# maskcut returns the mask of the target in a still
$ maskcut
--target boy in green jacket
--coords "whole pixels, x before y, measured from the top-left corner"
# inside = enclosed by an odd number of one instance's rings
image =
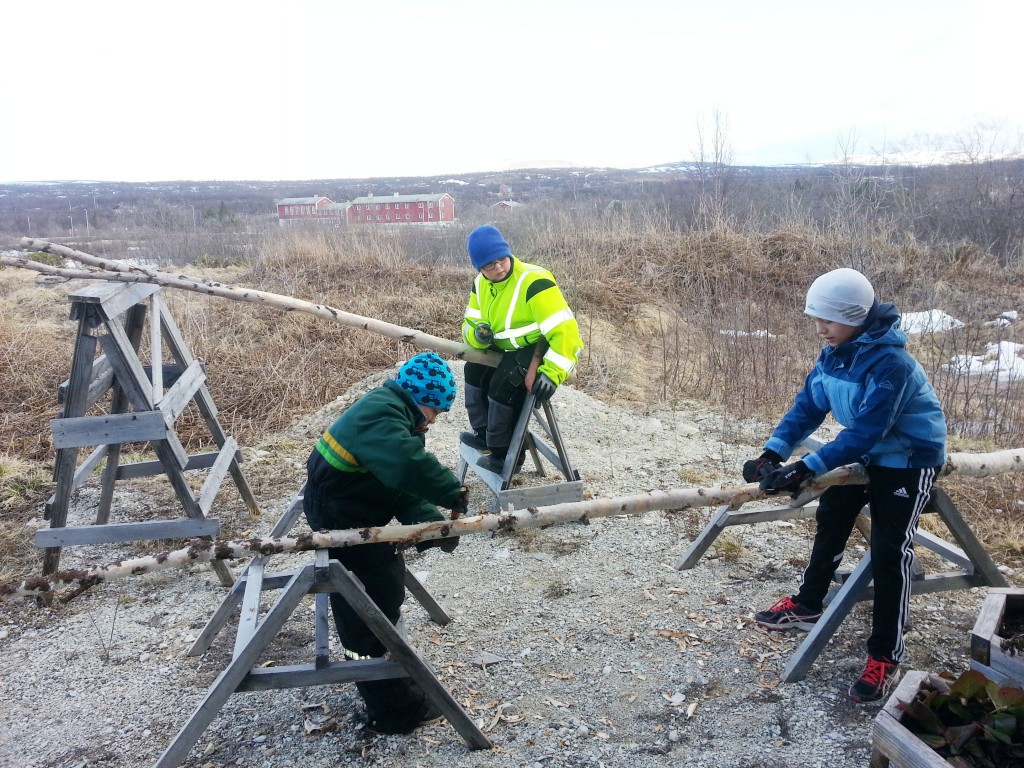
[[[467,491],[453,473],[425,449],[425,433],[440,413],[449,411],[455,401],[456,384],[449,366],[434,352],[418,354],[402,365],[396,378],[373,390],[351,405],[321,436],[307,461],[307,483],[304,496],[304,513],[312,531],[385,526],[394,518],[405,525],[446,519],[437,506],[451,508],[453,519],[467,511]],[[405,562],[402,554],[394,544],[381,543],[330,549],[330,554],[359,579],[372,600],[394,625],[399,621],[405,596]],[[440,714],[410,678],[355,683],[366,705],[367,726],[382,733],[406,733],[439,718]],[[387,649],[338,593],[329,595],[336,628],[348,657],[381,657]],[[458,545],[457,537],[420,543],[418,549],[436,546],[449,553]]]

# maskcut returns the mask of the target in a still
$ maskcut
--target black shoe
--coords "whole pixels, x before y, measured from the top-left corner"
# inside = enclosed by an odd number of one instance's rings
[[[486,450],[486,440],[474,431],[463,431],[460,435],[460,439],[461,443],[478,450]]]
[[[373,718],[368,712],[365,725],[366,729],[380,734],[389,735],[407,734],[418,728],[438,723],[443,718],[443,714],[430,702],[425,699],[414,712],[392,713]]]
[[[848,696],[856,703],[870,703],[879,701],[885,697],[898,680],[900,676],[897,663],[885,658],[876,658],[869,655],[865,670],[860,677],[849,687]]]
[[[418,728],[436,724],[442,720],[444,716],[440,710],[431,702],[425,700],[419,711],[415,727]]]
[[[783,630],[797,629],[805,631],[810,631],[821,616],[821,611],[812,611],[793,601],[791,597],[787,596],[779,600],[768,609],[755,613],[754,618],[759,625],[768,629],[777,630]]]
[[[501,475],[504,465],[505,459],[505,455],[501,455],[493,453],[482,455],[476,462],[478,467],[487,470],[496,474]]]
[[[500,475],[502,472],[507,455],[507,450],[499,452],[493,451],[488,455],[481,456],[477,461],[477,466]],[[526,456],[526,449],[522,448],[514,468],[513,474],[518,474],[524,465]]]

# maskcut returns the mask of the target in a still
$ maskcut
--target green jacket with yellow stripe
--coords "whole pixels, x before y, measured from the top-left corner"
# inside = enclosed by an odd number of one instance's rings
[[[391,379],[382,386],[369,392],[352,405],[323,433],[307,461],[308,482],[315,488],[308,489],[322,499],[330,499],[330,520],[317,521],[319,527],[330,528],[384,526],[396,517],[403,525],[445,519],[436,506],[451,507],[459,502],[461,484],[456,476],[425,448],[425,432],[416,431],[426,420],[411,396]]]
[[[544,268],[521,261],[513,256],[509,276],[498,282],[492,282],[481,274],[476,276],[465,313],[462,331],[464,340],[471,346],[480,349],[490,348],[476,340],[473,328],[482,323],[489,324],[494,333],[494,345],[503,351],[511,351],[535,343],[544,336],[549,346],[538,369],[559,386],[573,373],[583,347],[577,322],[555,281],[553,274]]]

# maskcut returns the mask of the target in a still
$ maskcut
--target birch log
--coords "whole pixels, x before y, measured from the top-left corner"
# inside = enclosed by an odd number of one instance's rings
[[[0,254],[0,263],[52,275],[68,278],[150,283],[274,308],[287,312],[298,311],[345,325],[365,330],[412,345],[418,349],[428,349],[453,357],[496,367],[501,356],[497,353],[477,349],[465,344],[433,336],[414,329],[404,327],[289,296],[228,285],[187,275],[163,272],[117,260],[101,258],[43,240],[23,237],[20,242],[23,247],[55,254],[97,269],[72,269],[48,265],[21,257]]]
[[[755,483],[737,486],[670,490],[617,498],[575,502],[413,525],[400,525],[302,534],[294,537],[264,537],[227,541],[193,540],[184,548],[89,569],[69,570],[0,585],[0,600],[45,595],[59,585],[74,586],[77,591],[107,581],[198,563],[333,547],[346,547],[372,543],[389,543],[405,547],[424,541],[497,531],[506,532],[527,528],[539,528],[617,515],[635,515],[657,510],[676,511],[724,504],[737,505],[768,497]],[[975,477],[1024,470],[1024,449],[1014,449],[987,454],[952,453],[941,473]],[[838,468],[803,486],[805,496],[834,485],[866,483],[868,477],[862,465],[856,464]]]

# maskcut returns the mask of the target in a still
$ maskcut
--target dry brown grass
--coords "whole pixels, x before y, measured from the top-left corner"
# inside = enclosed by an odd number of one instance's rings
[[[858,239],[793,223],[757,228],[717,223],[704,230],[678,231],[656,214],[633,210],[611,216],[560,213],[538,220],[518,216],[504,231],[519,256],[552,269],[578,316],[586,347],[575,384],[596,395],[617,400],[695,399],[717,404],[725,414],[773,416],[786,408],[819,349],[801,307],[805,288],[823,271],[848,264],[870,273],[880,295],[906,311],[940,307],[970,323],[962,333],[914,337],[911,348],[932,376],[955,427],[987,442],[959,446],[1006,447],[1024,442],[1024,420],[1019,391],[945,373],[940,367],[955,354],[976,354],[999,334],[981,324],[999,312],[1024,305],[1022,272],[999,267],[984,253],[964,247],[928,248],[908,236],[867,232]],[[391,340],[296,313],[291,314],[191,293],[163,292],[193,353],[204,361],[223,426],[244,445],[256,445],[297,418],[326,404],[369,373],[392,367],[413,351]],[[225,282],[294,296],[455,339],[473,275],[464,257],[464,232],[456,230],[427,233],[352,227],[348,230],[285,232],[266,237],[250,264],[225,270],[185,269]],[[56,386],[67,377],[76,325],[68,320],[67,286],[37,289],[34,274],[7,269],[0,274],[0,454],[51,465],[53,453],[47,422],[57,414]],[[986,490],[987,509],[1004,509],[987,535],[1008,558],[1019,557],[1014,487],[1006,486],[998,500]],[[205,427],[191,410],[180,422],[183,439],[192,452],[209,443]],[[979,526],[994,513],[975,514]],[[723,330],[753,334],[724,336]]]

